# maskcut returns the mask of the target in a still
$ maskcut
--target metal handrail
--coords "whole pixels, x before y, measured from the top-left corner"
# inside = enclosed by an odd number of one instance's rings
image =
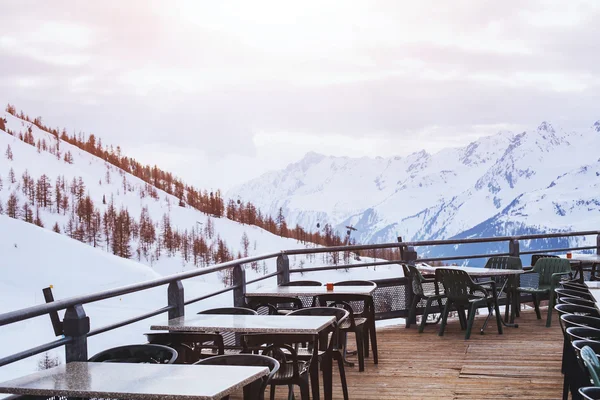
[[[46,314],[53,311],[58,311],[79,304],[86,304],[152,288],[177,281],[224,270],[234,266],[267,259],[280,255],[280,252],[263,255],[243,258],[219,264],[209,268],[184,272],[143,282],[128,285],[117,288],[95,293],[89,295],[77,296],[40,305],[30,307],[2,314],[0,314],[0,326]]]

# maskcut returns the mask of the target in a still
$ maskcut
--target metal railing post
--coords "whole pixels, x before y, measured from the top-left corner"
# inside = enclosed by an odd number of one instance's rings
[[[246,307],[245,299],[246,289],[246,277],[245,270],[239,265],[234,265],[232,273],[232,282],[235,287],[233,290],[233,303],[235,307]]]
[[[168,285],[168,306],[175,306],[175,308],[169,310],[168,314],[168,318],[171,319],[180,317],[184,316],[184,289],[181,280],[176,281],[172,282]]]
[[[277,269],[278,273],[277,278],[278,285],[289,283],[290,279],[289,264],[289,259],[286,254],[282,254],[277,257]]]
[[[596,240],[597,238],[596,243],[596,254],[599,255],[600,255],[600,234],[598,234]]]
[[[413,302],[414,296],[412,281],[409,275],[407,282],[405,286],[405,302],[406,310],[410,310]],[[409,265],[414,266],[417,259],[417,253],[412,246],[409,246],[405,249],[404,254],[406,261]],[[408,319],[408,314],[406,320],[412,324],[416,324],[416,312],[415,315],[410,322]],[[405,268],[405,276],[409,269]]]
[[[509,243],[509,250],[510,256],[515,257],[519,257],[520,255],[520,247],[519,240],[515,239],[511,239]]]
[[[65,358],[67,363],[75,361],[87,361],[88,357],[87,340],[87,334],[90,330],[90,323],[89,318],[86,314],[81,304],[77,304],[66,309],[65,315],[63,321],[63,332],[65,336],[73,337],[73,341],[65,345]]]

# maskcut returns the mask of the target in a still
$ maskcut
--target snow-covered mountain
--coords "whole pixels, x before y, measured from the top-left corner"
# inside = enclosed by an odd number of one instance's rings
[[[441,239],[471,235],[490,236],[537,232],[600,229],[600,215],[597,198],[600,181],[600,120],[583,132],[566,132],[544,121],[534,130],[518,133],[504,131],[491,136],[483,137],[462,148],[448,148],[433,154],[422,151],[404,157],[370,158],[333,157],[312,153],[282,170],[271,172],[231,190],[226,195],[232,198],[243,197],[269,213],[282,207],[288,223],[311,227],[318,223],[329,222],[343,231],[346,225],[353,225],[358,243],[395,241],[398,235],[408,240]]]

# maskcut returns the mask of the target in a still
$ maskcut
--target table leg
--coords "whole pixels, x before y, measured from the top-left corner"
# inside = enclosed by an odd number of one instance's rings
[[[328,351],[323,357],[322,364],[323,377],[324,399],[327,400],[332,400],[332,366],[333,360],[331,355]]]
[[[319,340],[319,336],[315,335],[313,339],[313,347],[314,351],[310,366],[310,377],[312,392],[312,396],[313,400],[320,400],[319,387],[319,365],[318,358]]]

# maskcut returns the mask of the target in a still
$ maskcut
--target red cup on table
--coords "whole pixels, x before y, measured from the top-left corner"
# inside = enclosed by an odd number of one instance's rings
[[[326,290],[329,291],[333,291],[334,287],[334,284],[332,283],[326,283]]]
[[[570,252],[566,253],[566,257],[567,259],[571,259],[572,258],[572,254],[573,253]]]

